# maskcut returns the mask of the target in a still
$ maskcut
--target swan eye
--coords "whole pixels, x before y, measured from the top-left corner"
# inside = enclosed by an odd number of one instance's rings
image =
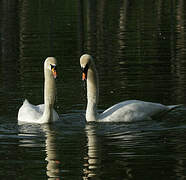
[[[51,65],[51,70],[55,70],[56,72],[56,65],[49,64]]]
[[[87,74],[89,68],[88,64],[84,67],[82,67],[82,72]]]
[[[56,69],[57,71],[56,65],[49,64],[51,65],[51,70],[53,74],[54,78],[58,77],[57,76],[57,74]]]
[[[86,80],[87,78],[87,73],[89,68],[88,64],[83,68],[82,66],[82,80]]]

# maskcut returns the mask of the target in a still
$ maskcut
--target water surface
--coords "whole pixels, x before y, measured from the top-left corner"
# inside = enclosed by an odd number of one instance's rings
[[[121,0],[117,1],[111,0],[93,1],[48,1],[0,0],[0,7],[0,85],[0,179],[89,179],[111,180],[120,179],[186,179],[186,145],[185,141],[186,125],[186,111],[185,106],[176,109],[163,117],[148,121],[125,123],[86,123],[84,116],[86,105],[86,92],[81,81],[81,72],[79,64],[79,57],[84,53],[89,53],[94,57],[100,80],[100,95],[98,109],[101,111],[120,101],[131,99],[137,99],[165,104],[184,104],[186,100],[186,63],[185,30],[186,26],[185,19],[185,6],[183,1],[170,0],[158,1],[136,1]],[[43,102],[43,61],[48,56],[55,56],[58,61],[57,95],[55,108],[60,115],[61,123],[52,125],[17,125],[17,113],[25,97],[33,104],[39,104]]]

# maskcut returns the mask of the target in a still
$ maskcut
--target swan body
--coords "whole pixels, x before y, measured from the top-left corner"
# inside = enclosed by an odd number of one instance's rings
[[[132,100],[124,101],[114,105],[103,112],[104,113],[98,114],[97,111],[97,107],[99,92],[98,74],[96,70],[95,64],[92,57],[87,54],[85,54],[81,56],[80,60],[80,64],[83,72],[82,77],[82,79],[87,81],[87,102],[86,115],[86,119],[89,123],[89,121],[111,122],[127,122],[141,120],[152,119],[153,116],[159,115],[176,107],[180,105],[177,105],[167,106],[157,103],[148,102],[137,100]]]
[[[44,104],[37,105],[33,105],[27,100],[25,100],[23,104],[20,108],[18,114],[18,122],[31,123],[38,123],[42,124],[45,123],[49,123],[54,122],[59,120],[59,117],[57,113],[54,109],[53,106],[54,106],[56,90],[55,83],[55,79],[57,75],[56,72],[56,67],[57,63],[56,59],[52,57],[48,57],[45,61],[44,66],[44,74],[45,78],[44,91]]]
[[[173,108],[173,106],[166,106],[161,104],[149,102],[146,102],[138,100],[127,100],[129,101],[124,101],[117,104],[104,111],[104,112],[99,115],[98,120],[105,121],[105,122],[114,121],[126,121],[126,122],[130,121],[134,121],[151,119],[152,117],[167,111]]]

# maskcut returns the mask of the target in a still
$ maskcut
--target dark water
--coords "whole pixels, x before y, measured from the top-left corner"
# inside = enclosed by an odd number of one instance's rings
[[[180,107],[160,119],[129,123],[97,123],[89,124],[85,123],[84,115],[86,104],[85,91],[81,79],[81,73],[79,63],[79,57],[84,53],[90,53],[95,59],[100,79],[100,97],[98,109],[101,111],[118,102],[130,99],[137,99],[168,104],[185,104],[186,100],[186,13],[186,7],[183,0],[136,0],[132,1],[126,0],[107,0],[98,1],[94,0],[88,1],[63,0],[59,1],[49,0],[28,1],[22,0],[0,0],[0,7],[0,123],[0,179],[67,179],[71,180],[84,179],[116,180],[125,179],[173,179],[186,180],[186,107]],[[26,97],[32,104],[39,104],[43,102],[43,61],[48,56],[55,56],[58,61],[57,99],[56,108],[61,118],[61,123],[53,125],[17,125],[17,111]]]

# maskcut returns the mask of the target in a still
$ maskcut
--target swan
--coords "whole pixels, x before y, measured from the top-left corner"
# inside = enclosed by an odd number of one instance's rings
[[[57,113],[53,108],[55,99],[56,91],[55,78],[56,80],[57,74],[56,69],[57,63],[56,59],[53,57],[47,57],[44,63],[44,75],[45,79],[44,86],[44,104],[36,105],[38,106],[32,105],[26,98],[19,110],[18,115],[18,122],[31,123],[39,123],[41,124],[46,123],[50,123],[54,121],[58,121],[59,119],[59,117]]]
[[[98,114],[97,109],[99,90],[98,75],[94,61],[91,55],[87,54],[85,54],[80,57],[80,64],[82,71],[82,80],[86,81],[87,83],[87,100],[86,117],[86,121],[89,122],[93,121],[110,122],[128,122],[141,120],[152,119],[152,117],[168,111],[171,110],[176,107],[181,106],[179,105],[166,106],[158,103],[147,102],[139,100],[129,100],[118,103],[112,106],[100,114]]]

